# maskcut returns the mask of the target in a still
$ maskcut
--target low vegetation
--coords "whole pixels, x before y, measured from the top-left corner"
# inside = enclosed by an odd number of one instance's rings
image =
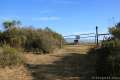
[[[38,53],[49,53],[53,51],[54,49],[59,48],[60,48],[61,42],[62,39],[63,41],[63,37],[61,35],[47,27],[44,29],[36,29],[28,27],[23,28],[20,24],[20,21],[16,21],[14,20],[12,21],[6,21],[3,23],[5,30],[2,32],[0,32],[0,44],[2,45],[6,44],[11,46],[10,47],[16,48],[20,48],[24,50],[25,51],[33,52]]]
[[[96,66],[95,65],[96,69],[96,73],[97,75],[95,76],[106,77],[119,77],[120,75],[120,24],[119,22],[116,26],[115,24],[115,27],[110,28],[109,31],[111,33],[112,37],[106,40],[102,41],[102,44],[100,48],[96,49],[93,49],[89,52],[92,53],[93,53],[97,55]]]
[[[20,65],[24,63],[24,61],[22,53],[18,51],[14,48],[12,48],[8,46],[3,46],[5,47],[1,47],[0,50],[0,67],[12,66],[16,65]]]
[[[44,29],[36,29],[29,27],[27,27],[27,26],[23,28],[20,22],[21,21],[12,20],[11,21],[7,21],[3,22],[4,30],[5,31],[0,31],[0,66],[3,67],[16,65],[23,64],[24,62],[23,54],[22,53],[26,52],[30,52],[39,54],[43,53],[43,54],[52,52],[57,48],[62,48],[60,47],[61,43],[61,40],[63,40],[63,37],[58,33],[54,31],[47,27]]]

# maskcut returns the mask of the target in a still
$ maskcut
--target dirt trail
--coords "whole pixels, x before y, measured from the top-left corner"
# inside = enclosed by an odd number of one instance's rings
[[[88,80],[89,76],[93,73],[93,70],[94,68],[92,63],[94,63],[89,56],[88,58],[87,51],[89,48],[89,46],[68,46],[63,49],[58,51],[57,51],[52,54],[41,55],[29,54],[26,55],[27,63],[27,67],[31,74],[33,78],[33,80]]]

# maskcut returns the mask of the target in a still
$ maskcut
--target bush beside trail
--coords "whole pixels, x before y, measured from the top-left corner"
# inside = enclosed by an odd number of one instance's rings
[[[0,50],[0,67],[12,66],[19,65],[23,64],[24,62],[23,54],[22,53],[17,51],[15,48],[7,47],[1,47]]]
[[[13,23],[15,24],[12,23],[16,21],[6,21],[3,23],[5,30],[2,32],[0,32],[0,44],[2,45],[6,44],[11,46],[10,47],[16,48],[20,48],[24,50],[25,51],[27,51],[37,53],[49,53],[53,51],[54,49],[59,48],[60,48],[61,42],[61,40],[64,41],[63,36],[58,33],[54,31],[47,27],[44,29],[36,29],[29,27],[24,28],[22,27],[18,27],[17,24]]]
[[[112,37],[104,41],[102,41],[102,44],[100,48],[96,49],[90,49],[92,50],[88,53],[94,53],[96,56],[96,66],[95,64],[96,72],[96,76],[105,77],[120,77],[120,39],[118,35],[120,35],[120,24],[119,22],[116,26],[115,24],[115,27],[110,28],[110,32],[112,36]],[[110,80],[112,80],[111,78]]]

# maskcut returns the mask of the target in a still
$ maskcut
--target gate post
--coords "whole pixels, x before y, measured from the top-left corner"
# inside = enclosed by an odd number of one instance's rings
[[[99,37],[98,32],[98,26],[96,26],[96,44],[98,47],[99,44],[99,42],[98,35]]]

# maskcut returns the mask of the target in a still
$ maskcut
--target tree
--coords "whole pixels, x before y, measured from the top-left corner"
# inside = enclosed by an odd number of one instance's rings
[[[113,36],[114,38],[119,39],[120,39],[120,21],[118,24],[113,27],[109,29],[109,31]]]
[[[13,26],[13,22],[11,21],[7,21],[3,22],[3,25],[5,29],[9,29]]]
[[[5,21],[4,20],[3,25],[6,30],[11,30],[9,29],[16,27],[20,27],[18,26],[22,23],[18,20],[14,20],[10,21]]]

